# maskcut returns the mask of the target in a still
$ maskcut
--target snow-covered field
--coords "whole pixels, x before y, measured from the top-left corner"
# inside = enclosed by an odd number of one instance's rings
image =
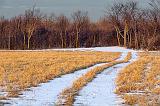
[[[58,94],[65,88],[71,86],[72,82],[76,79],[80,77],[80,76],[84,74],[88,71],[97,66],[102,65],[105,63],[100,63],[102,64],[98,64],[93,66],[86,69],[83,69],[70,74],[63,75],[63,76],[50,81],[48,83],[44,83],[37,87],[33,87],[28,91],[23,92],[23,94],[18,98],[11,98],[13,99],[6,101],[11,104],[8,104],[8,106],[12,105],[17,106],[51,106],[51,105],[53,106],[55,101],[56,101]]]
[[[86,48],[75,48],[61,49],[51,49],[53,50],[57,50],[64,51],[68,50],[69,51],[97,51],[110,52],[135,52],[135,51],[131,49],[127,49],[123,47],[114,46],[112,47],[100,47]],[[47,49],[48,52],[50,49]]]
[[[104,106],[113,105],[115,104],[117,100],[117,96],[113,92],[115,87],[114,80],[119,70],[123,68],[135,59],[137,58],[136,53],[134,50],[122,48],[123,47],[96,47],[94,48],[88,48],[68,49],[50,49],[53,50],[62,50],[67,51],[65,50],[74,51],[78,51],[76,50],[85,51],[96,51],[115,52],[122,52],[122,56],[117,60],[121,60],[124,59],[127,54],[127,52],[132,52],[132,59],[129,63],[119,64],[110,68],[106,70],[102,73],[98,75],[97,76],[95,79],[80,91],[79,96],[76,97],[76,100],[74,105],[93,106],[98,106],[102,105]],[[82,75],[84,74],[92,68],[93,68],[98,65],[102,65],[103,63],[93,66],[86,69],[79,70],[73,73],[65,75],[59,78],[56,78],[52,80],[47,83],[40,84],[40,86],[31,88],[27,91],[22,92],[22,96],[21,94],[19,98],[10,98],[10,100],[4,101],[2,102],[6,102],[11,104],[6,104],[6,106],[53,106],[55,102],[57,99],[58,94],[62,92],[62,90],[63,90],[71,85],[74,80],[78,78]],[[43,51],[50,51],[48,50],[40,50]]]
[[[75,101],[74,106],[112,106],[119,105],[123,102],[115,93],[114,95],[115,85],[115,79],[118,72],[119,71],[129,64],[137,59],[137,57],[136,53],[132,53],[132,59],[127,63],[118,64],[105,70],[101,73],[90,83],[81,90],[79,94],[75,99]],[[122,56],[123,59],[126,56]],[[125,54],[124,52],[123,54]]]
[[[48,49],[34,50],[0,50],[1,51],[20,51],[18,52],[25,51],[30,51],[28,52],[37,51],[96,51],[111,52],[135,52],[135,51],[131,49],[127,49],[123,47],[113,46],[109,47],[99,47],[85,48],[72,48],[58,49]]]

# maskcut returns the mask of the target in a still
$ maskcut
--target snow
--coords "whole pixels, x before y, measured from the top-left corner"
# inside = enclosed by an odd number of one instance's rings
[[[2,92],[4,91],[0,92],[0,96],[5,96],[3,97],[7,96],[8,93],[6,92]]]
[[[97,51],[110,52],[135,52],[135,51],[131,49],[127,49],[123,47],[113,46],[109,47],[99,47],[85,48],[75,48],[61,49],[53,49],[51,50],[64,51]]]
[[[10,100],[4,100],[1,102],[6,102],[11,104],[5,104],[5,106],[51,106],[55,105],[55,103],[59,94],[66,88],[71,86],[74,80],[78,78],[84,74],[92,68],[96,67],[97,66],[105,64],[103,63],[100,64],[97,64],[91,67],[85,69],[79,70],[73,73],[67,74],[49,81],[50,82],[40,84],[38,87],[33,87],[28,90],[22,92],[22,96],[21,94],[19,98],[10,98]],[[112,105],[115,101],[117,96],[113,93],[113,91],[115,87],[114,80],[116,76],[118,70],[122,69],[125,66],[129,64],[130,63],[127,63],[123,64],[117,65],[106,70],[101,74],[100,74],[90,83],[80,91],[80,96],[77,96],[76,99],[75,105],[81,104],[81,103],[93,106],[99,106],[98,104],[104,103],[102,105],[107,103],[110,105]],[[35,51],[78,51],[94,51],[113,52],[122,52],[122,56],[117,60],[122,60],[127,54],[127,52],[132,52],[132,56],[133,56],[132,60],[136,59],[137,58],[136,53],[135,51],[130,49],[126,49],[122,47],[118,47],[114,46],[115,47],[104,47],[86,48],[82,48],[62,49],[58,49],[38,50],[32,50]]]
[[[36,52],[45,51],[43,52],[48,51],[96,51],[111,52],[135,52],[135,51],[131,49],[127,49],[123,47],[113,46],[109,46],[111,47],[99,47],[85,48],[72,48],[58,49],[48,49],[34,50],[0,50],[1,51],[8,51],[13,52],[11,51],[24,52],[22,51],[29,52],[33,52],[38,51]]]
[[[74,106],[112,106],[119,105],[123,103],[123,101],[119,96],[114,93],[115,87],[115,79],[119,71],[129,64],[137,59],[137,54],[133,52],[132,54],[132,58],[129,63],[124,63],[116,65],[105,70],[100,74],[90,83],[86,86],[80,91],[78,96],[76,96],[74,104]],[[123,54],[125,54],[124,52]],[[123,55],[122,56],[123,58]]]
[[[100,63],[88,68],[77,71],[73,73],[64,75],[60,77],[50,81],[47,83],[39,84],[41,85],[37,87],[33,87],[29,89],[31,90],[24,91],[20,97],[18,98],[9,98],[11,99],[3,102],[11,103],[7,105],[7,103],[5,106],[36,106],[49,106],[54,105],[54,103],[57,99],[57,97],[61,91],[67,87],[71,86],[72,82],[76,79],[83,75],[84,74],[88,71],[97,66],[103,65],[105,63]]]

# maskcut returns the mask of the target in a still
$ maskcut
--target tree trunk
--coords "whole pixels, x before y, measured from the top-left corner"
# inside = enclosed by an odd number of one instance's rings
[[[69,47],[72,47],[72,33],[69,37]],[[74,36],[74,33],[73,34]]]
[[[125,21],[125,22],[124,35],[124,47],[127,47],[127,36],[128,28],[127,21]]]
[[[10,51],[11,47],[10,49],[11,45],[11,38],[9,34],[8,43],[8,48]]]
[[[135,38],[134,42],[135,48],[138,49],[139,48],[138,45],[138,41],[137,32],[137,28],[135,24],[134,33],[134,40]]]
[[[118,46],[121,46],[120,39],[119,32],[117,28],[118,27],[115,27],[117,35],[117,38]]]
[[[26,49],[26,38],[24,34],[23,39],[23,48]]]
[[[67,36],[66,38],[67,34],[67,31],[65,29],[65,35],[64,48],[68,47],[67,46]]]
[[[64,45],[63,35],[61,30],[60,34],[61,38],[61,47],[64,48],[63,43]]]
[[[79,32],[77,28],[76,37],[76,48],[80,47],[79,46]]]
[[[132,43],[132,34],[130,33],[129,37],[130,35],[129,40],[129,47],[131,47]]]
[[[30,38],[28,38],[28,49],[30,49]]]
[[[93,40],[93,46],[96,46],[96,35],[92,36],[94,37]]]

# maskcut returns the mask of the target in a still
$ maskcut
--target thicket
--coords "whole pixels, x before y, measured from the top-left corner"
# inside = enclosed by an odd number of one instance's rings
[[[142,49],[155,50],[160,49],[160,2],[157,0],[151,0],[147,9],[143,9],[139,7],[137,2],[131,1],[123,3],[119,2],[120,3],[114,3],[112,7],[106,11],[104,16],[95,22],[90,19],[87,12],[81,11],[77,11],[72,14],[70,18],[62,14],[58,16],[52,15],[48,16],[44,14],[42,14],[40,10],[33,7],[32,9],[26,10],[24,14],[19,15],[9,19],[2,17],[0,19],[0,49],[38,49],[61,48],[84,47],[107,46],[122,46],[130,48]]]

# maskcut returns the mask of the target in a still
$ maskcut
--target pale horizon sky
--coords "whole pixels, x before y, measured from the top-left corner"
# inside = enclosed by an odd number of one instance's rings
[[[80,10],[84,11],[88,11],[89,15],[92,18],[90,19],[96,20],[100,18],[100,17],[104,15],[104,10],[105,12],[106,8],[112,7],[110,6],[117,0],[0,0],[0,16],[5,16],[3,17],[8,18],[24,13],[24,11],[28,9],[33,7],[33,5],[36,5],[36,8],[38,8],[44,13],[49,14],[53,13],[58,14],[66,14],[64,15],[69,16],[75,11]],[[145,5],[146,5],[148,0],[134,0],[140,2],[140,6]]]

